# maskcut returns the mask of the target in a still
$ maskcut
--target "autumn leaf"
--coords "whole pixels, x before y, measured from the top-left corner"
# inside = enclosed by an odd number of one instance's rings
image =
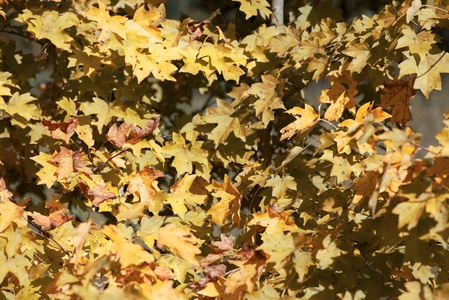
[[[46,120],[45,117],[41,123],[42,126],[47,129],[51,131],[51,136],[55,139],[59,139],[63,140],[66,144],[69,144],[71,135],[74,133],[79,123],[73,118],[63,122],[55,122],[50,120]]]
[[[395,79],[391,81],[386,82],[382,88],[382,90],[387,93],[381,98],[382,109],[386,109],[390,106],[394,106],[392,114],[392,123],[399,123],[403,127],[405,127],[406,123],[410,120],[411,116],[410,112],[409,103],[410,98],[413,98],[417,91],[413,87],[413,76],[408,76],[407,81],[400,79]]]
[[[297,229],[295,223],[290,216],[293,211],[289,210],[284,211],[279,214],[274,212],[270,206],[267,206],[265,213],[254,213],[253,216],[254,217],[248,224],[249,226],[254,225],[263,226],[261,227],[266,227],[265,233],[271,234],[269,233],[282,232],[289,231]]]
[[[138,173],[129,176],[129,186],[125,196],[131,194],[138,198],[145,204],[149,204],[154,207],[156,203],[155,202],[155,198],[157,193],[157,189],[153,183],[157,183],[156,179],[165,175],[159,170],[152,170],[150,166],[147,165]]]
[[[255,285],[258,278],[262,272],[264,267],[267,262],[267,258],[265,253],[257,248],[253,245],[247,244],[243,244],[243,250],[237,253],[241,255],[241,260],[230,260],[229,262],[239,267],[236,272],[232,273],[226,280],[226,294],[233,294],[241,288],[245,286],[245,290],[253,290]]]
[[[111,253],[117,256],[118,260],[123,268],[133,264],[138,264],[142,262],[150,263],[154,261],[154,256],[147,251],[141,246],[131,242],[126,239],[121,231],[117,226],[113,225],[104,226],[101,232],[109,238],[113,242],[108,248],[110,249],[100,248],[94,252],[105,255]]]
[[[320,102],[325,103],[330,103],[330,105],[327,109],[325,113],[324,117],[330,121],[337,120],[340,118],[346,108],[351,111],[355,111],[355,102],[354,97],[358,92],[356,88],[357,82],[352,78],[352,74],[348,71],[343,72],[333,71],[328,74],[331,79],[331,83],[332,87],[329,89],[323,90],[321,96],[317,98]]]
[[[86,184],[82,182],[79,182],[79,186],[81,190],[92,203],[95,206],[99,206],[101,203],[110,199],[113,199],[118,197],[118,195],[109,191],[108,187],[104,184],[98,183],[94,186],[90,187]]]
[[[231,215],[232,217],[232,223],[239,224],[240,220],[240,215],[241,195],[237,189],[233,186],[228,176],[225,174],[224,182],[223,184],[216,182],[218,181],[213,180],[212,184],[205,187],[213,196],[221,199],[206,212],[212,216],[212,221],[221,227],[225,222],[228,216]]]
[[[397,66],[400,68],[399,79],[406,75],[413,74],[417,74],[413,87],[415,89],[420,89],[427,99],[432,90],[441,90],[441,73],[449,73],[446,67],[449,62],[449,55],[446,55],[446,52],[442,52],[437,54],[427,54],[424,59],[421,59],[418,64],[415,56],[405,53],[406,59]]]
[[[67,216],[65,213],[68,211],[65,209],[61,209],[50,213],[48,217],[37,212],[32,212],[34,213],[30,214],[33,218],[35,223],[42,226],[44,230],[49,231],[50,231],[62,225],[67,222],[71,221],[76,217],[74,216]]]
[[[262,16],[262,17],[267,18],[271,16],[271,12],[269,8],[269,3],[265,0],[232,0],[235,1],[240,2],[240,10],[244,12],[246,15],[246,19],[248,19],[253,16],[257,16],[259,11]]]
[[[405,27],[402,31],[404,35],[399,39],[395,49],[399,49],[407,46],[411,54],[418,54],[421,60],[425,59],[425,57],[428,52],[432,47],[432,45],[436,42],[434,34],[428,31],[422,31],[417,34],[409,27]]]
[[[162,247],[167,246],[172,249],[184,259],[190,263],[194,265],[198,265],[198,261],[194,256],[202,252],[194,245],[199,243],[201,241],[195,237],[188,228],[182,227],[178,227],[174,224],[168,224],[160,229],[157,242],[158,247]]]
[[[305,108],[295,107],[285,112],[295,116],[296,120],[280,130],[281,134],[280,142],[285,139],[289,139],[298,132],[302,132],[309,129],[313,128],[317,124],[319,120],[319,115],[317,114],[312,106],[305,104]]]
[[[197,133],[193,138],[191,143],[187,143],[183,136],[173,132],[173,142],[168,142],[162,149],[162,154],[167,157],[174,157],[172,162],[172,166],[176,168],[178,175],[179,176],[185,173],[192,174],[195,163],[204,170],[210,170],[210,165],[208,157],[209,154],[207,150],[202,149],[203,142],[196,140]]]
[[[342,53],[351,57],[353,58],[348,66],[348,70],[355,73],[361,73],[363,69],[367,64],[367,62],[371,55],[371,52],[368,45],[367,44],[362,42],[357,44],[355,43],[353,44],[351,43],[348,48],[343,51],[342,52]]]
[[[168,196],[167,200],[170,204],[172,208],[174,213],[178,215],[182,218],[188,210],[187,205],[192,206],[205,204],[207,198],[205,186],[208,184],[203,178],[196,175],[190,175],[186,174],[177,182],[170,188],[170,193]]]
[[[131,128],[130,137],[132,139],[136,139],[141,138],[147,136],[155,131],[155,130],[159,125],[160,117],[159,115],[154,118],[154,120],[149,120],[146,124],[144,128],[142,129],[136,126],[132,126]]]
[[[130,127],[131,129],[131,125],[125,123],[121,124],[118,128],[116,123],[114,123],[110,128],[106,136],[108,140],[109,141],[114,145],[121,148],[124,145],[128,138],[127,135],[129,132]]]

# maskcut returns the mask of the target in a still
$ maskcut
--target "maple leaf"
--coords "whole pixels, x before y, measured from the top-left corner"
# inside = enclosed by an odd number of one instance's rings
[[[313,107],[305,103],[305,108],[295,107],[285,112],[295,116],[296,120],[284,127],[280,130],[281,134],[280,142],[285,139],[290,139],[294,135],[299,132],[303,132],[306,130],[312,129],[319,121],[319,115],[315,111]]]
[[[70,43],[75,40],[65,31],[65,29],[79,25],[79,20],[73,12],[67,12],[60,14],[56,10],[50,11],[45,11],[40,15],[34,14],[29,9],[25,9],[22,14],[18,17],[18,21],[22,22],[28,25],[27,30],[34,33],[37,39],[48,39],[57,47],[70,52]]]
[[[3,203],[10,200],[13,196],[13,194],[6,188],[6,184],[3,178],[0,178],[0,203]]]
[[[56,172],[58,181],[69,178],[71,174],[74,170],[73,163],[73,151],[67,148],[61,146],[60,148],[60,152],[52,156],[48,161],[50,163],[54,164],[57,168]]]
[[[95,186],[90,187],[86,184],[82,182],[78,182],[81,190],[92,203],[95,206],[99,206],[101,203],[110,199],[113,199],[118,197],[118,195],[109,191],[108,187],[104,184],[101,184],[101,182],[97,182]]]
[[[63,140],[66,144],[69,144],[71,135],[74,133],[79,123],[73,118],[63,122],[55,122],[50,120],[46,120],[45,117],[41,123],[43,127],[51,131],[51,136],[55,139],[59,139]]]
[[[296,249],[293,239],[290,233],[286,235],[279,231],[274,233],[268,233],[266,232],[262,234],[263,244],[256,249],[258,250],[263,250],[269,257],[266,263],[273,262],[276,264],[275,268],[278,269],[283,265],[285,259],[291,255]]]
[[[210,62],[208,66],[210,68],[212,67],[222,74],[225,80],[233,80],[238,83],[241,76],[245,73],[239,66],[245,66],[247,61],[247,57],[242,53],[241,49],[231,47],[227,44],[220,44],[216,45],[209,43],[204,43],[200,49],[199,48],[198,59],[204,58],[208,58]]]
[[[80,109],[86,116],[91,115],[97,115],[98,120],[95,124],[96,124],[100,133],[102,132],[102,128],[111,121],[111,119],[116,117],[119,118],[125,118],[127,115],[122,105],[120,105],[119,101],[108,102],[94,96],[93,101],[95,102],[83,102],[80,107]]]
[[[229,104],[222,100],[217,99],[217,108],[206,108],[207,113],[200,118],[208,123],[216,123],[218,124],[212,131],[209,135],[209,139],[213,140],[216,148],[221,144],[225,142],[231,132],[238,138],[245,142],[246,140],[246,131],[245,126],[240,124],[240,120],[236,117],[231,117],[232,113],[234,112],[234,108]]]
[[[317,255],[316,253],[317,264],[317,268],[322,269],[326,269],[334,262],[334,258],[338,257],[342,254],[346,253],[346,251],[344,251],[338,248],[336,244],[332,239],[331,235],[327,235],[323,240],[323,249],[318,250]]]
[[[240,10],[246,14],[246,19],[248,19],[253,16],[257,16],[259,10],[262,16],[262,17],[267,18],[271,16],[271,12],[269,8],[269,3],[265,0],[234,0],[232,1],[240,2]]]
[[[236,272],[232,273],[226,280],[226,287],[225,294],[233,294],[237,291],[242,287],[245,286],[247,290],[252,291],[255,285],[267,262],[267,257],[264,251],[259,250],[256,246],[245,243],[243,246],[243,250],[237,252],[241,257],[241,261],[235,260],[229,260],[228,262],[233,264],[239,267]]]
[[[320,102],[327,103],[331,103],[331,104],[326,111],[324,117],[330,121],[337,120],[340,118],[343,113],[344,109],[347,109],[354,112],[355,104],[354,96],[358,93],[356,89],[357,83],[352,77],[352,73],[345,71],[342,73],[338,71],[331,71],[328,75],[331,79],[331,83],[332,87],[329,89],[323,90],[321,96],[317,98]]]
[[[399,123],[403,127],[405,127],[406,123],[410,120],[411,116],[409,106],[409,102],[410,98],[413,98],[417,91],[413,87],[412,83],[413,79],[413,76],[408,76],[407,81],[399,79],[395,79],[391,81],[386,82],[382,88],[386,93],[381,99],[382,108],[385,109],[390,106],[394,105],[392,116],[392,123]]]
[[[160,228],[156,246],[160,247],[167,246],[174,250],[184,259],[194,265],[198,265],[198,261],[194,256],[201,253],[201,250],[194,245],[199,243],[201,241],[194,236],[188,228],[182,227],[178,227],[174,224],[169,224],[161,228]]]
[[[406,52],[403,52],[407,58],[397,66],[400,68],[399,78],[401,78],[405,75],[413,74],[413,73],[417,74],[413,87],[416,89],[420,89],[426,98],[428,99],[429,95],[432,90],[441,90],[441,78],[440,73],[449,73],[446,66],[449,66],[449,55],[446,55],[446,52],[442,52],[437,54],[428,54],[418,63],[415,56],[411,55]]]
[[[122,148],[128,138],[127,135],[131,126],[130,124],[123,123],[118,128],[116,123],[114,123],[110,128],[106,136],[108,141],[109,141],[114,145],[118,147]]]
[[[337,151],[339,152],[354,139],[357,139],[359,143],[365,134],[370,133],[370,128],[374,129],[371,124],[373,122],[381,122],[387,118],[391,117],[391,115],[383,111],[381,107],[376,108],[372,109],[374,102],[366,103],[360,107],[357,111],[355,120],[347,119],[342,122],[337,126],[342,127],[346,127],[349,129],[336,135],[334,139],[337,144]],[[367,117],[370,113],[372,117]],[[362,151],[363,154],[366,151]],[[361,148],[361,145],[358,146]]]
[[[395,49],[399,49],[407,46],[411,54],[418,54],[421,60],[425,59],[425,57],[428,52],[432,47],[432,45],[436,42],[435,38],[435,34],[428,31],[422,31],[417,34],[409,27],[405,27],[402,31],[404,35],[399,39]]]
[[[299,277],[299,281],[302,282],[304,281],[305,277],[308,273],[309,267],[314,265],[313,259],[312,258],[312,254],[309,252],[304,252],[300,250],[296,250],[294,253],[293,264],[294,262],[295,269]]]
[[[78,225],[77,229],[77,233],[75,237],[73,239],[73,243],[75,247],[72,258],[71,257],[70,261],[75,264],[78,264],[79,262],[78,260],[80,256],[86,240],[86,238],[92,225],[93,219],[90,219],[86,222],[82,223]]]
[[[232,215],[232,223],[239,224],[240,220],[240,208],[242,196],[236,188],[232,184],[227,174],[225,174],[224,183],[222,184],[214,180],[210,185],[206,186],[206,189],[214,196],[222,199],[217,203],[215,204],[206,212],[212,216],[212,221],[221,227],[225,222],[226,218],[230,215]]]
[[[54,229],[62,225],[67,222],[71,221],[76,217],[74,216],[68,216],[65,214],[67,210],[65,209],[60,209],[49,214],[51,215],[47,216],[44,216],[37,212],[33,212],[31,215],[33,218],[35,223],[42,226],[44,230],[49,231]]]
[[[261,226],[266,227],[265,233],[274,233],[278,231],[280,232],[289,231],[297,229],[295,223],[290,217],[292,210],[286,210],[279,214],[275,213],[271,207],[267,205],[267,211],[264,213],[253,213],[253,219],[247,225],[257,225]]]
[[[124,24],[128,19],[122,16],[111,16],[106,6],[101,2],[97,2],[98,8],[94,6],[89,6],[89,9],[85,11],[78,10],[78,13],[89,20],[97,22],[97,27],[101,32],[97,39],[98,42],[103,43],[108,39],[109,39],[111,34],[116,34],[123,39],[127,38],[126,37],[126,33],[127,29]]]
[[[29,104],[29,103],[38,99],[34,98],[30,93],[20,94],[17,92],[13,94],[8,103],[0,103],[0,109],[4,111],[11,116],[17,115],[22,117],[28,121],[32,119],[38,119],[40,115],[40,111],[37,106],[33,104]],[[16,123],[22,127],[25,125],[21,125],[21,123]]]
[[[276,88],[279,83],[277,79],[270,75],[261,75],[262,83],[256,83],[251,86],[246,93],[249,95],[253,95],[258,97],[258,101],[257,99],[252,106],[255,108],[255,114],[257,118],[262,112],[262,123],[267,127],[268,123],[274,119],[273,110],[277,109],[284,108],[281,98],[277,96]]]
[[[363,69],[366,65],[367,60],[369,59],[371,55],[371,51],[366,43],[353,44],[351,43],[346,50],[342,51],[342,53],[351,57],[352,57],[352,59],[347,69],[351,71],[351,72],[360,73],[361,73]]]
[[[193,170],[194,162],[197,162],[203,169],[203,171],[210,170],[209,155],[208,151],[201,148],[204,142],[196,141],[197,132],[189,145],[186,144],[186,140],[180,135],[173,133],[173,142],[166,143],[162,150],[162,154],[167,157],[174,157],[172,164],[177,170],[178,176],[184,173],[192,174]]]
[[[0,233],[4,232],[10,225],[13,222],[26,226],[26,212],[24,211],[24,207],[19,206],[12,202],[8,200],[4,200],[2,199],[0,203]],[[3,197],[8,196],[9,191],[3,188],[1,192]],[[25,224],[22,223],[25,222]]]
[[[167,200],[170,204],[173,210],[173,212],[183,218],[187,210],[186,205],[200,205],[204,204],[207,198],[205,186],[208,184],[203,178],[196,175],[190,175],[186,174],[183,178],[174,184],[170,189],[170,193],[168,196]]]
[[[156,179],[159,177],[163,177],[165,176],[161,171],[157,170],[151,170],[151,167],[147,165],[138,173],[129,176],[129,184],[128,189],[124,196],[126,196],[132,193],[136,197],[140,198],[141,201],[145,204],[149,204],[154,207],[156,203],[155,199],[157,192],[157,190],[153,183],[155,182],[157,183]]]
[[[123,268],[133,264],[138,264],[141,262],[145,262],[149,263],[154,261],[154,257],[140,245],[134,244],[126,239],[123,234],[117,226],[113,225],[104,226],[101,232],[109,238],[113,242],[108,249],[102,248],[98,248],[94,251],[99,254],[107,254],[111,253],[117,255],[118,260]]]
[[[158,116],[156,116],[154,120],[149,120],[145,125],[143,129],[140,128],[136,126],[132,126],[131,128],[130,137],[132,139],[136,139],[144,137],[154,132],[159,125],[160,118],[159,114]]]

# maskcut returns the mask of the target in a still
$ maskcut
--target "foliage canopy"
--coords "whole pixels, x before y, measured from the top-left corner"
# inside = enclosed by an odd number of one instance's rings
[[[445,127],[436,137],[440,144],[427,148],[419,145],[420,135],[407,126],[411,118],[409,104],[418,90],[427,98],[433,90],[441,90],[441,73],[449,73],[449,56],[442,47],[442,32],[449,29],[448,1],[395,1],[376,15],[345,22],[339,10],[331,7],[330,1],[291,1],[288,26],[271,26],[272,13],[267,0],[240,0],[219,2],[208,21],[166,19],[163,1],[31,1],[0,1],[0,143],[0,289],[2,297],[34,299],[182,299],[186,298],[265,299],[374,299],[382,297],[405,299],[444,299],[449,294],[449,192],[449,120],[444,121]],[[306,86],[328,80],[329,86],[317,100],[303,97]],[[427,153],[423,159],[415,158],[418,150]],[[234,8],[235,20],[226,20],[230,13]],[[197,94],[204,94],[204,103],[199,103]]]

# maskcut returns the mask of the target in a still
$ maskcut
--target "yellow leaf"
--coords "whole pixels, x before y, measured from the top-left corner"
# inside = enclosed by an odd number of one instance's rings
[[[227,217],[230,215],[232,216],[232,223],[239,224],[240,220],[240,209],[241,201],[242,197],[238,190],[233,186],[227,174],[225,174],[224,182],[225,183],[221,184],[214,180],[212,184],[206,186],[206,189],[210,191],[213,196],[220,198],[219,202],[212,206],[207,212],[212,215],[212,221],[221,227],[225,222]]]
[[[269,8],[270,7],[269,3],[265,0],[234,0],[232,1],[240,2],[240,10],[246,14],[246,19],[248,19],[253,16],[258,16],[258,10],[264,19],[268,18],[271,14],[271,12]]]
[[[285,139],[289,139],[298,132],[302,132],[309,129],[313,128],[317,124],[319,120],[319,115],[315,111],[313,107],[305,103],[305,108],[295,107],[285,112],[295,116],[296,120],[291,123],[280,130],[281,134],[280,142]]]
[[[168,224],[160,229],[157,242],[158,247],[168,246],[172,249],[184,259],[189,262],[193,265],[197,266],[198,262],[194,255],[200,254],[202,252],[193,244],[197,244],[201,241],[195,237],[188,228],[179,228],[174,224]]]

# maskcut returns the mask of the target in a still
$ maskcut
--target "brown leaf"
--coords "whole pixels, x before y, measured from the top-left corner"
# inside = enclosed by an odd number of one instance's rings
[[[124,123],[119,126],[119,127],[114,123],[110,128],[106,136],[108,140],[109,141],[114,145],[118,147],[123,147],[128,138],[127,135],[129,130],[132,126],[128,124]]]
[[[141,138],[146,136],[152,133],[159,126],[160,116],[156,116],[154,120],[149,120],[146,124],[144,128],[144,129],[134,126],[130,127],[132,128],[130,135],[130,138],[133,139]]]
[[[207,20],[201,22],[193,25],[189,26],[190,39],[193,40],[204,40],[209,35],[204,34],[204,27],[205,25],[210,23],[210,22],[207,18]]]
[[[41,123],[43,127],[51,131],[51,136],[55,139],[60,139],[64,141],[67,145],[70,141],[70,137],[75,131],[75,130],[79,124],[80,123],[73,118],[63,122],[55,122],[50,120],[46,120],[45,117]]]
[[[381,98],[382,109],[385,109],[393,105],[394,107],[392,113],[392,123],[399,123],[403,127],[405,127],[406,123],[410,120],[411,116],[409,105],[409,99],[415,97],[416,91],[413,87],[413,76],[408,76],[407,81],[400,79],[395,79],[387,82],[380,88],[387,93]]]
[[[109,191],[106,185],[97,185],[90,189],[88,185],[82,182],[79,182],[79,185],[83,193],[91,200],[93,205],[96,206],[107,200],[117,198],[115,197],[119,196]]]

